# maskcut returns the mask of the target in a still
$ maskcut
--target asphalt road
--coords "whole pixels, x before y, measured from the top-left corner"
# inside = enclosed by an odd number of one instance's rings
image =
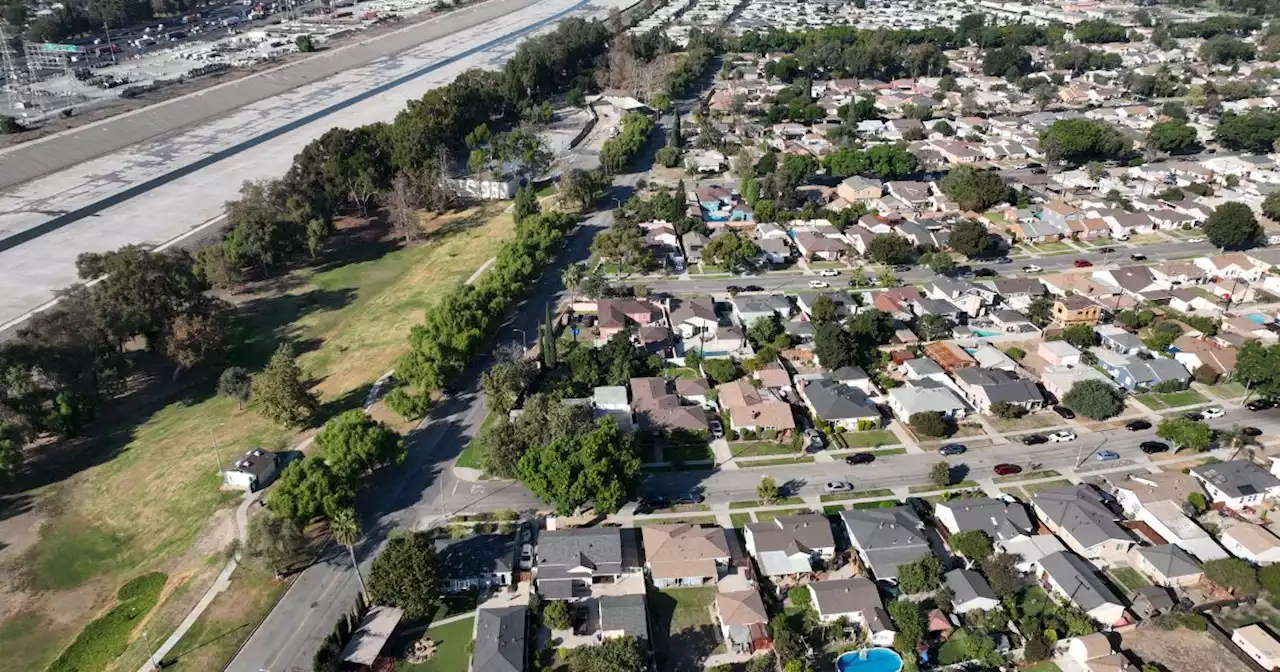
[[[1003,277],[1035,276],[1020,269],[1033,264],[1043,269],[1039,274],[1073,269],[1076,259],[1087,259],[1095,265],[1089,270],[1100,270],[1131,263],[1128,254],[1138,251],[1154,261],[1196,257],[1217,253],[1218,249],[1208,243],[1167,242],[1137,247],[1121,247],[1117,244],[1115,253],[1103,254],[1095,252],[1068,254],[1035,258],[1015,258],[1010,263],[974,262],[967,264],[973,268],[992,268]],[[803,290],[811,280],[827,281],[834,289],[847,286],[848,270],[842,270],[841,275],[833,278],[822,278],[797,272],[775,272],[753,275],[727,277],[669,276],[633,276],[622,281],[642,284],[654,291],[682,294],[726,293],[728,287],[754,285],[762,287],[766,292]],[[904,284],[917,284],[929,281],[937,277],[936,273],[924,266],[915,266],[909,271],[895,274]],[[872,280],[882,266],[865,266],[866,275]],[[980,281],[995,278],[973,278]]]
[[[834,480],[850,481],[860,490],[929,483],[929,471],[940,459],[950,462],[955,480],[992,478],[994,465],[1005,463],[1019,464],[1026,471],[1050,469],[1064,473],[1080,464],[1081,475],[1092,469],[1130,465],[1140,469],[1155,463],[1138,448],[1143,441],[1164,441],[1155,436],[1155,416],[1152,429],[1133,432],[1123,429],[1095,432],[1078,432],[1079,439],[1063,443],[1026,446],[1016,441],[1004,444],[972,447],[963,455],[943,457],[930,448],[928,454],[911,453],[880,457],[871,464],[849,466],[837,454],[835,463],[821,462],[767,468],[721,470],[713,472],[680,472],[650,475],[641,487],[644,494],[674,496],[692,492],[702,494],[708,502],[737,501],[755,499],[757,482],[765,475],[771,476],[793,496],[822,494],[825,483]],[[1215,428],[1228,429],[1234,425],[1258,427],[1266,437],[1280,432],[1280,409],[1253,412],[1223,406],[1227,411],[1226,417],[1207,422]],[[1100,448],[1120,454],[1120,460],[1099,462],[1094,455]],[[973,443],[988,443],[975,437]],[[955,439],[956,443],[965,443],[965,439]]]

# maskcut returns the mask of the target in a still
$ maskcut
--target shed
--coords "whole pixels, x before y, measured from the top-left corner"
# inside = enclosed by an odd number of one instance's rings
[[[341,655],[341,661],[346,664],[355,666],[359,669],[373,668],[381,652],[403,616],[403,609],[383,606],[375,606],[369,611],[356,630]]]

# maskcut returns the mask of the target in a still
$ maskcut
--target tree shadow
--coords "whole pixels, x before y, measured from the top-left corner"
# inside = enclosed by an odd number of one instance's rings
[[[247,628],[252,627],[252,623],[247,622],[233,627],[218,634],[205,638],[190,648],[177,653],[171,653],[159,661],[159,667],[163,669],[176,663],[183,658],[219,641],[231,636]]]
[[[302,318],[314,313],[335,311],[349,305],[357,297],[354,289],[344,288],[333,290],[317,289],[303,293],[283,293],[273,296],[254,299],[241,304],[237,311],[233,332],[233,347],[228,354],[228,361],[254,371],[263,368],[281,342],[288,341],[303,347],[298,353],[320,346],[318,339],[300,340],[296,324]]]
[[[12,495],[0,496],[0,521],[6,520],[23,515],[33,510],[35,503],[35,497],[28,493],[17,493]]]

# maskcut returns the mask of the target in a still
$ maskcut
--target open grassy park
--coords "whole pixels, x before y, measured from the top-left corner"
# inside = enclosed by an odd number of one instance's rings
[[[211,382],[185,383],[180,379],[171,385],[161,380],[104,412],[81,439],[43,448],[24,481],[29,490],[0,498],[0,647],[6,653],[6,669],[40,670],[49,665],[89,621],[110,609],[122,584],[154,570],[168,576],[155,609],[129,631],[127,650],[101,669],[136,670],[145,659],[137,637],[145,626],[153,644],[164,640],[216,576],[236,535],[233,514],[241,493],[220,490],[218,466],[255,445],[277,450],[295,445],[306,433],[276,427],[249,407],[239,411],[234,401],[214,396]],[[360,405],[373,381],[406,349],[409,330],[439,293],[471,276],[513,232],[513,222],[499,203],[452,213],[423,224],[428,236],[406,248],[374,231],[354,230],[336,237],[332,251],[312,265],[223,298],[236,305],[230,362],[257,371],[281,340],[292,341],[300,354],[300,363],[322,400],[322,418]],[[272,577],[241,571],[174,653],[178,669],[219,669],[285,587]]]

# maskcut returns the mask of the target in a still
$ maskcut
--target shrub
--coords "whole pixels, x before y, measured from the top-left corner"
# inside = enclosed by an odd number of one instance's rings
[[[1007,402],[996,402],[990,406],[991,412],[999,418],[1008,419],[1017,419],[1027,415],[1028,411],[1025,407]]]
[[[543,609],[543,621],[550,629],[561,630],[567,629],[572,626],[572,609],[567,601],[559,600],[555,600],[547,603]]]
[[[419,418],[425,415],[430,405],[430,398],[424,394],[415,394],[402,387],[397,387],[384,397],[384,402],[388,409],[407,420]]]
[[[1193,612],[1181,611],[1172,611],[1153,618],[1153,622],[1163,630],[1172,630],[1183,628],[1199,632],[1207,631],[1207,620],[1202,616]]]
[[[1158,393],[1171,393],[1185,390],[1189,388],[1189,381],[1177,380],[1167,380],[1152,386],[1151,391]]]
[[[913,414],[909,417],[909,423],[914,431],[923,436],[930,437],[946,437],[949,433],[949,427],[947,422],[939,412],[922,412]]]
[[[1026,356],[1026,352],[1017,346],[1008,348],[1004,351],[1006,355],[1015,361],[1019,362]]]
[[[164,573],[156,572],[140,576],[123,585],[117,592],[118,604],[101,617],[89,623],[48,669],[57,672],[75,672],[104,669],[127,649],[132,631],[155,605],[168,578]]]

